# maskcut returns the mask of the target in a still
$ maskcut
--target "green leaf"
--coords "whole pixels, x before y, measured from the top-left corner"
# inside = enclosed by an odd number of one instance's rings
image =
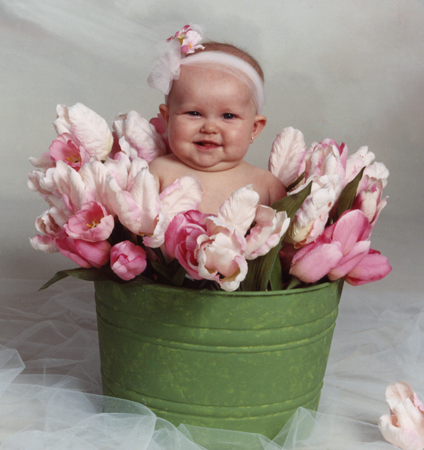
[[[361,170],[353,180],[348,183],[342,191],[338,202],[336,214],[334,221],[336,221],[343,213],[351,208],[357,191],[358,186],[362,178],[365,168],[364,166]]]
[[[303,180],[305,176],[305,172],[303,172],[300,176],[289,185],[286,189],[287,192],[289,192],[294,189],[297,185],[301,181]]]
[[[282,286],[281,276],[282,278],[281,270],[278,269],[279,262],[278,255],[281,248],[285,235],[281,237],[279,244],[270,250],[267,254],[248,262],[248,272],[246,278],[241,284],[242,291],[266,291],[272,275],[273,280],[270,288],[274,290],[274,286]],[[272,207],[279,212],[286,211],[288,217],[292,219],[307,197],[311,193],[312,182],[310,182],[307,187],[295,194],[287,196],[274,203]],[[277,277],[281,278],[277,282]],[[279,274],[276,272],[279,270]]]
[[[171,280],[171,283],[175,286],[181,287],[185,279],[186,273],[187,273],[183,266],[180,265],[178,269],[175,273]]]
[[[39,290],[43,290],[49,287],[55,283],[69,276],[81,279],[87,281],[93,281],[109,279],[109,277],[99,269],[92,268],[88,269],[82,268],[76,268],[74,269],[70,269],[57,272],[49,281],[42,286]]]
[[[152,266],[158,273],[164,277],[169,284],[180,287],[183,283],[187,272],[178,262],[177,260],[173,260],[170,264],[166,265],[161,264],[156,262],[152,262]]]
[[[151,263],[154,270],[158,273],[163,276],[169,281],[171,281],[173,277],[175,272],[172,268],[162,264],[155,261],[152,261]]]
[[[271,290],[282,290],[283,288],[282,275],[281,271],[282,271],[281,267],[280,258],[276,258],[275,262],[272,269],[270,279],[270,286]]]
[[[286,288],[288,290],[296,288],[304,284],[300,281],[300,280],[293,276],[292,277],[288,284]]]

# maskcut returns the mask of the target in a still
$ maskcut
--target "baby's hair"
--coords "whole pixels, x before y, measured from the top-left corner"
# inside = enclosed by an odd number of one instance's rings
[[[251,65],[256,71],[259,75],[263,82],[264,80],[264,75],[261,67],[255,58],[254,58],[248,53],[231,44],[210,41],[202,44],[205,50],[197,50],[194,54],[207,51],[217,51],[229,54],[237,57],[245,61]],[[186,56],[187,58],[190,54]]]

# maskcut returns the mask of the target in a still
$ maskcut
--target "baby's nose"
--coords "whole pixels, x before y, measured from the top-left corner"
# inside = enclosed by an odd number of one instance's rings
[[[206,120],[203,124],[201,131],[207,133],[215,133],[219,130],[218,129],[216,122],[213,120]]]

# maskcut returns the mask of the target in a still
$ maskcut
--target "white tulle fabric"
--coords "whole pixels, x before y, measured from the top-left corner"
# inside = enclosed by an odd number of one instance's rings
[[[345,287],[318,414],[300,408],[291,421],[273,441],[259,435],[219,430],[206,430],[186,425],[176,428],[141,405],[123,400],[113,400],[102,397],[93,290],[91,283],[70,279],[61,282],[42,292],[37,292],[40,282],[25,280],[2,280],[0,306],[0,450],[95,450],[190,450],[205,448],[209,450],[295,450],[393,449],[381,436],[376,424],[381,415],[388,412],[384,394],[387,384],[405,378],[423,399],[422,387],[424,328],[423,295],[375,294],[361,288]],[[105,401],[114,401],[114,414],[102,413]]]
[[[219,66],[219,69],[237,77],[245,83],[249,88],[258,114],[262,112],[265,101],[264,83],[254,68],[247,62],[235,56],[223,52],[215,51],[199,51],[195,54],[182,57],[179,43],[175,41],[164,43],[163,47],[159,47],[160,55],[157,61],[155,62],[154,67],[148,78],[148,82],[150,86],[159,90],[167,96],[171,89],[173,80],[177,80],[180,75],[180,68],[182,65],[187,66],[203,66],[215,69]]]

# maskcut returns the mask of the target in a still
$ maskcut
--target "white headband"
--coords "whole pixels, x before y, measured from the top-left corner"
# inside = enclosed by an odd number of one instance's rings
[[[202,39],[201,29],[195,25],[185,26],[185,27],[159,47],[160,55],[154,65],[153,69],[148,78],[148,84],[152,87],[157,89],[167,96],[171,89],[173,81],[180,77],[180,65],[201,65],[208,64],[213,66],[220,65],[222,69],[236,76],[249,86],[258,115],[260,114],[265,102],[264,85],[262,79],[254,68],[247,62],[240,58],[224,52],[216,51],[211,51],[199,52],[191,56],[187,57],[185,55],[192,53],[197,49],[205,48],[197,43]]]

